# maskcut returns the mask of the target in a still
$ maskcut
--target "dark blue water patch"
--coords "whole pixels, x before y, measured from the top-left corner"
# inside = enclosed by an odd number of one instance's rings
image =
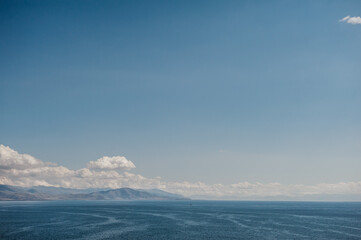
[[[77,201],[50,201],[48,202],[0,202],[0,239],[141,239],[297,239],[361,239],[361,203],[309,202],[253,202],[231,201]]]

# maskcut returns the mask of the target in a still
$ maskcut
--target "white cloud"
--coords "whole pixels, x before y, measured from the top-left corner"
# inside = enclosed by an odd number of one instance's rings
[[[201,182],[167,182],[158,177],[156,178],[147,178],[138,174],[127,172],[121,172],[115,171],[121,169],[129,169],[135,167],[133,163],[124,157],[104,157],[89,163],[88,168],[84,168],[77,170],[72,170],[65,167],[54,164],[44,162],[26,154],[20,154],[8,147],[0,145],[0,184],[4,184],[22,186],[34,186],[38,185],[75,188],[115,188],[126,187],[147,189],[156,188],[163,190],[188,196],[208,196],[208,198],[219,198],[238,199],[257,198],[279,196],[300,197],[321,194],[349,195],[356,194],[361,194],[361,182],[345,182],[330,184],[325,183],[313,185],[270,183],[257,183],[241,182],[233,184],[208,184]]]
[[[347,16],[339,20],[339,22],[343,22],[348,20],[350,17],[351,16]]]
[[[7,169],[20,169],[33,168],[37,167],[44,166],[47,164],[27,154],[20,154],[14,150],[7,146],[5,146],[1,144],[0,147],[0,168]]]
[[[132,162],[128,160],[124,157],[120,156],[116,156],[112,157],[105,156],[101,158],[100,158],[95,161],[90,161],[87,166],[89,167],[87,168],[98,169],[130,169],[135,168],[135,166]]]
[[[339,20],[339,22],[345,22],[351,24],[361,24],[361,17],[359,16],[352,17],[348,16],[345,17]]]

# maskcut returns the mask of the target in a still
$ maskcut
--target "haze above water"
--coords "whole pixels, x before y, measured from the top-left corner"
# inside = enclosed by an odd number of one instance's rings
[[[135,201],[131,202],[123,201],[56,201],[52,202],[0,202],[0,239],[36,239],[40,240],[51,239],[192,239],[325,239],[361,239],[361,203],[290,202],[243,202],[199,201],[177,201],[173,202],[159,201]]]

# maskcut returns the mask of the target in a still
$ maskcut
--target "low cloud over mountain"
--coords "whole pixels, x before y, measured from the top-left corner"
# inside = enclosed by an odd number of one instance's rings
[[[254,183],[242,182],[228,185],[220,184],[208,184],[201,182],[170,182],[164,181],[160,178],[147,178],[143,176],[129,172],[129,170],[135,168],[134,163],[122,156],[107,157],[103,157],[95,161],[90,161],[86,168],[74,170],[49,162],[44,162],[34,157],[27,154],[21,154],[7,146],[0,145],[0,184],[28,187],[33,186],[49,186],[73,188],[79,189],[86,188],[111,188],[113,189],[125,187],[141,189],[159,189],[174,193],[181,194],[185,196],[198,196],[202,198],[255,199],[259,198],[280,196],[291,197],[300,197],[322,195],[361,195],[361,182],[345,182],[330,184],[323,183],[314,185],[301,185],[274,183]]]

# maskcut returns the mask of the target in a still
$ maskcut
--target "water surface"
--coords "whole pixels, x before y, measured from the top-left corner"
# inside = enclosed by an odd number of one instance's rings
[[[361,203],[332,203],[310,202],[240,202],[212,201],[58,201],[43,202],[0,202],[0,239],[35,239],[39,240],[52,239],[147,239],[238,239],[361,239]]]

